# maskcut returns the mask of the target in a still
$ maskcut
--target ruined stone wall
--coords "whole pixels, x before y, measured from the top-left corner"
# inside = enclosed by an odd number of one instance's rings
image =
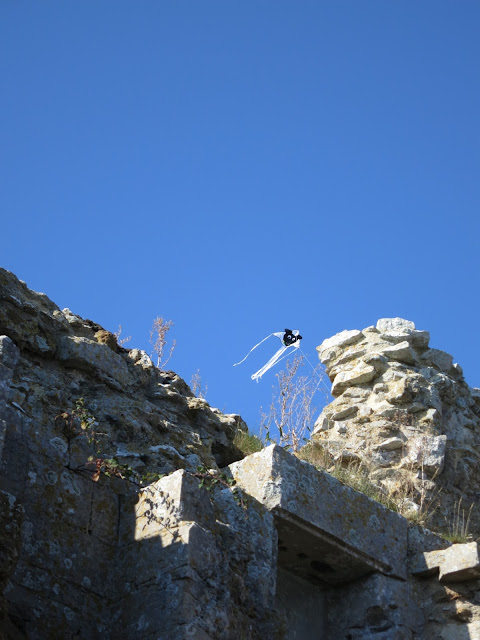
[[[233,442],[236,429],[246,427],[239,416],[223,414],[195,396],[178,375],[157,370],[145,352],[120,348],[114,336],[98,325],[59,308],[44,295],[32,291],[9,272],[0,269],[0,639],[225,640],[470,640],[480,636],[480,557],[477,543],[452,545],[275,445],[244,458]],[[444,367],[445,358],[427,350],[425,332],[417,332],[409,325],[396,334],[399,326],[345,334],[329,343],[336,401],[321,415],[315,436],[342,460],[354,456],[382,457],[379,480],[390,480],[404,456],[433,482],[461,462],[469,482],[466,499],[475,491],[473,470],[466,454],[455,463],[455,449],[471,430],[470,449],[476,452],[476,395],[464,384],[459,367]],[[413,444],[426,423],[433,443],[420,468]],[[123,465],[100,473],[88,459],[115,460]],[[383,408],[404,412],[376,417],[373,408],[384,401]],[[457,416],[446,432],[440,417]],[[428,381],[418,392],[409,378]],[[370,431],[378,440],[363,445]],[[390,447],[400,439],[406,447]],[[400,422],[391,433],[392,418]],[[453,479],[448,494],[455,497]],[[416,415],[414,425],[404,419]]]
[[[0,546],[1,630],[7,638],[129,638],[148,637],[164,627],[177,640],[188,626],[187,601],[173,620],[164,613],[154,621],[149,620],[161,599],[141,607],[145,593],[161,592],[168,582],[171,594],[188,579],[192,579],[192,599],[216,594],[214,578],[198,568],[198,577],[182,576],[183,557],[199,549],[176,542],[184,538],[206,541],[196,515],[188,535],[158,525],[159,535],[146,541],[137,521],[136,503],[141,499],[140,487],[130,481],[101,474],[97,482],[91,481],[96,467],[87,464],[89,457],[115,459],[140,476],[186,471],[194,474],[199,466],[216,469],[242,457],[232,442],[237,427],[245,427],[239,416],[225,415],[195,395],[175,373],[158,371],[145,352],[120,348],[113,335],[95,323],[56,306],[44,295],[30,290],[12,274],[0,268]],[[210,507],[210,525],[227,520],[212,540],[211,572],[224,576],[222,617],[229,610],[228,621],[217,621],[224,638],[257,638],[269,615],[258,616],[255,624],[241,625],[242,616],[265,604],[263,583],[245,588],[244,570],[261,545],[257,538],[264,529],[237,533],[242,545],[235,543],[232,505],[226,505],[223,516],[221,505],[215,518]],[[88,430],[82,430],[79,418],[73,421],[73,432],[63,414],[71,414],[79,398],[83,398],[87,419],[95,422]],[[178,557],[177,573],[165,569],[173,553]],[[213,613],[202,605],[204,618],[215,627]],[[266,548],[275,539],[272,528],[264,537]],[[157,565],[153,560],[163,547],[169,548]],[[173,611],[175,599],[164,605]],[[236,630],[239,625],[246,628],[240,635]],[[164,541],[173,535],[176,544]],[[234,504],[243,519],[242,508]]]
[[[319,444],[337,461],[360,461],[370,467],[372,479],[394,495],[404,498],[403,511],[421,517],[430,513],[429,525],[437,530],[448,530],[461,499],[461,508],[467,512],[473,503],[470,531],[474,536],[480,535],[480,511],[478,507],[480,495],[480,390],[470,388],[465,381],[460,364],[454,364],[452,356],[438,349],[429,348],[429,332],[416,330],[413,322],[398,318],[378,320],[377,325],[365,329],[344,331],[324,341],[318,348],[319,356],[332,382],[332,394],[336,399],[324,409],[315,424],[313,440]]]

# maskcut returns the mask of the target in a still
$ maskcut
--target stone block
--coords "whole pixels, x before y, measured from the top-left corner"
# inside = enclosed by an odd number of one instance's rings
[[[346,389],[351,386],[363,384],[371,381],[375,377],[376,373],[375,367],[361,362],[349,370],[340,371],[335,377],[332,386],[332,391],[331,389],[332,396],[337,397]]]
[[[454,544],[443,552],[443,556],[439,565],[440,571],[439,576],[440,582],[463,582],[469,580],[480,578],[480,554],[477,541],[465,544]]]
[[[78,336],[62,336],[59,341],[57,355],[59,360],[81,369],[94,370],[103,377],[112,378],[122,385],[128,384],[130,378],[128,368],[122,357],[113,351],[105,344],[101,344],[87,338]]]
[[[238,485],[273,513],[278,529],[280,550],[279,563],[286,568],[302,576],[328,584],[341,584],[374,570],[404,578],[406,574],[407,520],[342,483],[325,472],[318,471],[313,465],[303,462],[274,444],[263,450],[229,466],[230,470]]]
[[[453,357],[449,354],[441,350],[435,349],[428,349],[422,356],[422,361],[427,365],[432,366],[441,371],[448,373],[453,365]]]
[[[444,626],[440,633],[439,640],[480,640],[480,622],[478,620],[467,624],[450,623]]]
[[[396,361],[408,364],[415,364],[416,358],[414,351],[408,342],[404,341],[387,348],[382,349],[382,354],[390,360]]]
[[[383,333],[387,333],[392,331],[405,332],[409,333],[415,330],[415,324],[411,321],[410,321],[397,317],[393,318],[383,318],[378,320],[376,326],[377,330]]]
[[[404,445],[404,441],[400,438],[396,437],[392,437],[381,442],[372,448],[376,450],[391,451],[401,449]]]
[[[427,331],[416,330],[411,333],[412,344],[415,348],[419,349],[423,349],[427,348],[430,340],[430,333]]]
[[[416,554],[410,559],[409,563],[412,574],[421,577],[428,577],[434,575],[439,572],[439,568],[444,558],[444,550],[434,550],[426,552],[420,552]]]
[[[428,473],[441,473],[444,465],[447,436],[445,435],[436,436],[422,435],[410,439],[409,446],[408,461],[416,465]]]
[[[229,631],[235,620],[241,621],[246,609],[254,619],[263,617],[253,612],[271,606],[275,589],[277,539],[272,515],[254,501],[249,502],[248,513],[236,502],[230,489],[217,485],[210,491],[199,487],[199,479],[180,469],[140,491],[137,499],[126,499],[121,513],[120,544],[117,555],[115,582],[121,585],[122,592],[111,606],[115,621],[112,638],[122,630],[125,638],[148,637],[169,637],[166,631],[172,631],[172,637],[181,638],[183,630],[188,626],[192,637],[234,637],[241,637]]]
[[[14,369],[19,361],[20,355],[20,351],[13,341],[7,336],[3,335],[0,338],[0,363],[5,367],[9,369]]]
[[[342,348],[349,346],[358,342],[364,337],[362,332],[357,330],[345,330],[338,333],[332,337],[325,340],[317,348],[321,359],[321,353],[334,347]]]
[[[378,574],[374,574],[330,592],[327,599],[329,627],[328,640],[337,640],[341,638],[348,638],[362,640],[373,638],[380,640],[409,640],[417,636],[421,629],[422,619],[420,611],[411,591],[411,587],[409,583]]]

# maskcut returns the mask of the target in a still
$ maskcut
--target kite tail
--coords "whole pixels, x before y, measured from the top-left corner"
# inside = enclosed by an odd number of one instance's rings
[[[264,366],[251,376],[251,380],[259,380],[264,374],[268,370],[276,364],[279,360],[283,354],[289,347],[287,346],[282,346],[272,357]]]
[[[291,345],[286,345],[280,348],[264,366],[254,374],[251,377],[252,380],[256,380],[258,384],[259,380],[264,374],[268,370],[274,366],[283,359],[289,355],[283,355],[287,350],[292,348],[295,349],[299,348],[299,343],[295,343]]]
[[[275,334],[273,333],[272,333],[266,337],[253,347],[242,360],[237,363],[236,363],[232,366],[236,366],[244,362],[253,350],[256,348],[266,340],[273,335]]]

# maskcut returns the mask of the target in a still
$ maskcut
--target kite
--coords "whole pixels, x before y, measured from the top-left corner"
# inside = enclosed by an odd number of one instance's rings
[[[271,336],[274,336],[281,340],[282,345],[264,366],[251,376],[251,379],[258,381],[265,373],[282,359],[283,354],[291,347],[296,348],[300,348],[300,341],[302,338],[298,330],[285,329],[284,332],[275,332],[266,337],[253,347],[241,361],[232,366],[236,366],[244,362],[251,352]]]

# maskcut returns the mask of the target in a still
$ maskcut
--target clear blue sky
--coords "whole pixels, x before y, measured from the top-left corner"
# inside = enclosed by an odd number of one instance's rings
[[[121,323],[133,346],[149,350],[148,333],[156,314],[173,320],[177,347],[170,366],[188,381],[198,367],[209,387],[207,400],[228,412],[239,412],[255,431],[260,405],[268,405],[275,376],[271,370],[257,385],[249,377],[278,347],[272,341],[238,368],[231,366],[269,332],[298,327],[304,337],[302,348],[314,359],[316,345],[340,330],[370,326],[380,317],[402,316],[431,331],[431,345],[449,351],[463,367],[469,385],[480,386],[479,345],[480,59],[480,3],[476,1],[290,1],[278,0],[128,1],[2,0],[0,7],[0,161],[1,265],[63,306],[114,331]]]

